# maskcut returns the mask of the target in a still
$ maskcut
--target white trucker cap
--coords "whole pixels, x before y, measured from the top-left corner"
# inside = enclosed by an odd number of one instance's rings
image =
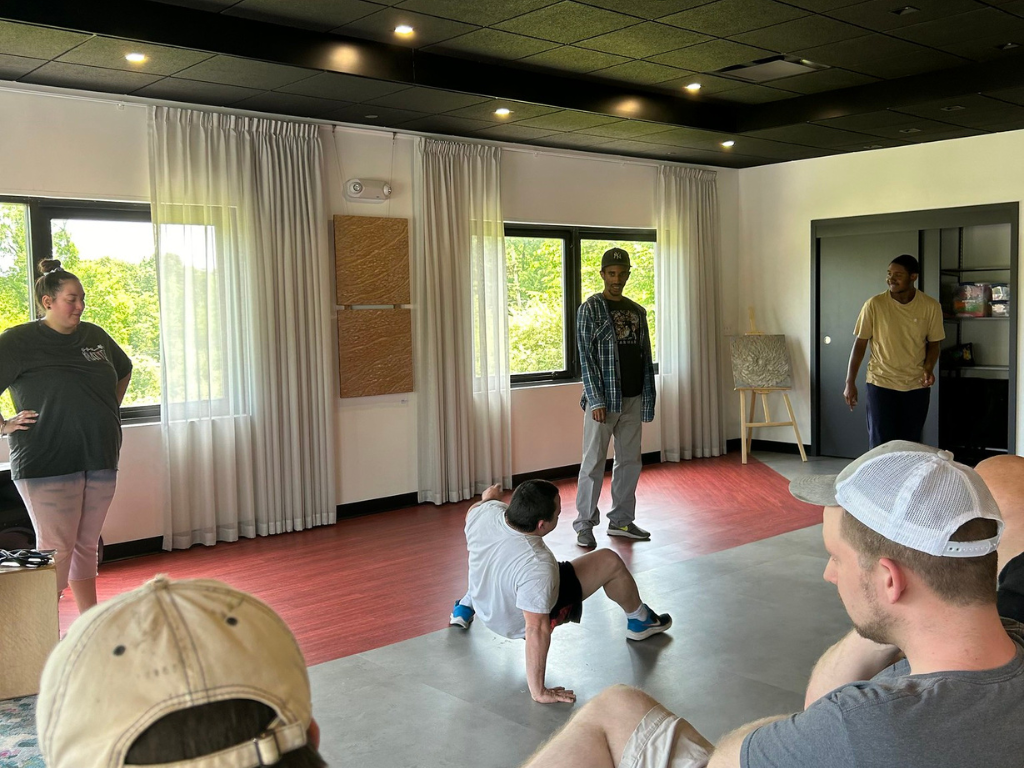
[[[49,768],[110,768],[122,766],[130,746],[149,726],[170,713],[204,704],[233,699],[251,699],[273,708],[276,716],[261,736],[207,756],[161,764],[161,768],[251,768],[276,763],[282,754],[304,747],[312,715],[310,689],[304,659],[291,631],[270,607],[253,597],[215,580],[174,581],[159,575],[144,585],[93,608],[76,620],[45,664],[37,706],[37,726],[41,749]]]
[[[790,491],[797,499],[820,506],[839,506],[869,528],[893,542],[934,556],[977,557],[996,551],[1003,528],[1003,522],[997,505],[984,481],[972,468],[954,461],[951,452],[907,441],[891,441],[869,451],[850,464],[838,475],[806,475],[795,478],[790,484]],[[997,521],[997,534],[993,538],[972,542],[958,542],[949,540],[960,526],[976,517]]]

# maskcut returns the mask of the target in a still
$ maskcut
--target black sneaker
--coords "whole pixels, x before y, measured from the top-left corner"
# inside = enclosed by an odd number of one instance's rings
[[[649,540],[651,536],[649,532],[642,529],[631,522],[624,526],[616,526],[609,524],[607,531],[608,536],[616,536],[623,537],[635,540]]]

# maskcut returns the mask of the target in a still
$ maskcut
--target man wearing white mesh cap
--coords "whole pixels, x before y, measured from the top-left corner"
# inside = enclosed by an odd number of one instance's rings
[[[1024,757],[1024,626],[1014,617],[1000,617],[997,609],[996,552],[1003,526],[996,501],[977,472],[954,461],[949,453],[914,443],[890,442],[868,452],[836,477],[803,476],[790,485],[795,497],[824,507],[823,539],[830,558],[823,577],[836,586],[855,628],[820,658],[810,678],[803,712],[758,720],[727,734],[715,748],[686,723],[640,691],[621,686],[603,692],[532,759],[528,766],[629,766],[633,768],[889,768],[1020,768]]]

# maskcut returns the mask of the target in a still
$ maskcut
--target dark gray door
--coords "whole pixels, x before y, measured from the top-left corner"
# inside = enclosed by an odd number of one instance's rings
[[[865,377],[867,354],[858,374],[857,384],[860,395],[858,406],[851,412],[843,398],[848,361],[854,341],[853,331],[860,309],[869,297],[887,290],[886,275],[888,265],[895,256],[905,253],[918,257],[918,231],[826,237],[819,238],[819,298],[820,328],[817,342],[817,358],[819,362],[818,399],[820,434],[820,454],[828,456],[855,458],[869,449],[865,415]]]

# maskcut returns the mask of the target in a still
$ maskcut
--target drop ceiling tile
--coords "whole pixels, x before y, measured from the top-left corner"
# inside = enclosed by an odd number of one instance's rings
[[[673,129],[672,125],[633,120],[623,120],[616,123],[610,123],[594,126],[579,130],[580,133],[607,137],[611,139],[634,139],[641,136],[664,132]]]
[[[907,137],[911,143],[926,143],[984,135],[989,131],[979,129],[958,127],[944,131],[924,132]]]
[[[587,4],[649,20],[655,20],[705,3],[708,0],[587,0]]]
[[[167,77],[134,92],[134,95],[150,98],[196,104],[225,106],[260,93],[258,89],[188,80],[174,77]]]
[[[1009,40],[1024,32],[1024,20],[995,8],[983,8],[983,9],[926,22],[891,31],[893,36],[909,40],[923,45],[940,48],[944,46],[977,38],[993,36]]]
[[[823,16],[813,15],[761,29],[736,35],[731,38],[738,42],[782,53],[787,53],[807,47],[825,45],[866,35],[866,31],[858,27]]]
[[[616,140],[600,145],[600,151],[605,152],[619,154],[649,156],[656,152],[653,144],[627,139]]]
[[[748,83],[718,76],[698,73],[690,73],[677,80],[658,84],[657,88],[664,90],[670,90],[677,94],[689,99],[699,100],[703,97],[712,96],[746,86]],[[690,94],[689,92],[679,93],[686,86],[695,82],[701,84],[701,88],[697,94]]]
[[[599,137],[576,133],[553,133],[536,142],[548,146],[567,148],[587,148],[609,143],[611,140],[605,137]]]
[[[5,54],[0,54],[0,79],[7,80],[17,80],[40,66],[46,63],[46,60]]]
[[[718,37],[726,37],[799,18],[807,15],[807,11],[770,0],[716,0],[718,1],[660,19],[662,23],[668,24]]]
[[[773,55],[771,51],[753,47],[727,40],[714,40],[686,48],[652,57],[655,62],[699,72],[710,72],[726,67],[749,62]]]
[[[1001,33],[954,43],[942,46],[942,49],[948,53],[973,61],[991,61],[1004,58],[1008,67],[1013,66],[1018,67],[1022,65],[1020,59],[1024,50],[1020,47],[1009,50],[1002,50],[1005,43],[1021,41],[1018,46],[1024,45],[1024,33],[1017,31],[1010,33]]]
[[[289,0],[285,3],[275,0],[243,0],[223,10],[224,15],[235,16],[287,26],[322,31],[327,31],[357,20],[380,10],[381,5],[363,0]]]
[[[522,142],[534,140],[557,133],[553,131],[514,124],[492,126],[476,132],[475,136],[493,140],[517,142]]]
[[[919,3],[913,0],[901,3],[894,0],[871,0],[828,11],[828,16],[875,31],[881,32],[910,26],[966,12],[983,8],[983,5],[975,0],[931,0]],[[900,15],[892,12],[907,5],[918,8],[916,12]]]
[[[482,120],[497,124],[503,124],[511,122],[519,123],[520,121],[559,111],[556,107],[552,107],[503,99],[488,99],[486,101],[446,113],[451,116]],[[505,117],[495,116],[494,111],[500,107],[511,109],[511,114]]]
[[[685,127],[675,126],[666,131],[660,132],[650,136],[638,137],[639,141],[655,144],[694,148],[706,148],[719,147],[722,141],[737,138],[734,134]]]
[[[846,145],[836,148],[844,152],[869,151],[886,148],[908,146],[910,142],[881,138],[880,137],[866,136],[860,142],[850,145]]]
[[[473,134],[482,129],[490,127],[488,122],[444,115],[428,115],[402,124],[402,129],[431,133],[466,135]]]
[[[544,130],[559,131],[575,131],[599,125],[617,122],[619,119],[610,116],[567,110],[554,112],[545,115],[517,121],[517,124]]]
[[[522,59],[520,63],[570,72],[585,73],[604,68],[628,61],[626,57],[569,46],[562,46],[539,54]]]
[[[904,114],[901,123],[861,128],[859,132],[873,136],[911,142],[917,142],[931,135],[944,135],[949,132],[959,130],[959,126],[953,126],[948,124]]]
[[[964,63],[963,59],[950,54],[925,48],[907,55],[860,64],[858,69],[867,74],[884,79],[892,79],[941,70],[958,66]]]
[[[173,5],[211,12],[218,12],[234,4],[239,0],[155,0],[164,4]]]
[[[726,101],[748,104],[757,104],[773,102],[797,97],[798,94],[763,85],[753,84],[742,86],[736,89],[731,89],[721,94],[719,98]]]
[[[822,156],[823,150],[820,148],[759,139],[748,136],[740,136],[735,139],[736,143],[730,150],[738,154],[781,160],[796,160]]]
[[[219,55],[177,72],[177,76],[187,79],[265,89],[276,89],[309,78],[314,74],[312,70],[223,55]]]
[[[366,101],[409,89],[408,85],[337,73],[320,73],[306,79],[289,84],[276,90],[321,98],[329,98],[352,102],[361,102]]]
[[[867,133],[875,131],[880,128],[884,129],[905,126],[911,118],[899,113],[887,110],[878,111],[849,115],[814,121],[815,124],[838,129]]]
[[[437,45],[427,47],[428,51],[441,53],[450,52],[480,56],[494,59],[517,60],[559,47],[556,43],[494,29],[478,29],[467,34],[443,42]]]
[[[159,80],[160,76],[56,62],[49,62],[21,78],[21,82],[121,94],[127,94]]]
[[[57,60],[66,63],[87,65],[155,75],[171,75],[212,57],[209,53],[101,37],[93,37],[72,50],[60,56]],[[134,64],[126,60],[125,56],[130,53],[143,53],[148,58],[143,62]]]
[[[881,78],[895,78],[954,66],[964,61],[957,57],[903,40],[880,34],[872,34],[828,45],[805,49],[795,52],[798,56],[817,62]]]
[[[610,80],[637,84],[652,85],[679,78],[681,70],[651,62],[638,60],[625,63],[591,73],[591,76]]]
[[[346,102],[330,99],[325,99],[279,92],[263,92],[233,104],[232,108],[288,115],[301,116],[315,118],[325,118],[333,112],[350,105]]]
[[[860,0],[789,0],[789,4],[817,13],[825,13],[835,9],[855,4]]]
[[[567,44],[572,43],[636,24],[635,18],[603,9],[568,0],[558,3],[494,25],[502,30]]]
[[[1024,105],[1024,87],[992,90],[985,90],[983,95],[1003,101],[1020,105]]]
[[[473,0],[469,3],[465,0],[405,0],[397,3],[397,8],[482,26],[487,26],[554,4],[560,0]]]
[[[716,152],[705,150],[679,149],[677,154],[664,158],[676,162],[681,162],[705,165],[716,167],[743,168],[753,167],[770,164],[778,161],[768,158],[763,158],[722,151]],[[817,150],[818,154],[824,150]]]
[[[394,126],[425,117],[426,113],[384,107],[359,104],[355,104],[330,113],[327,118],[334,121],[386,126]]]
[[[367,101],[370,104],[429,113],[440,113],[452,111],[488,101],[486,97],[477,96],[423,87],[415,87]]]
[[[581,41],[578,46],[634,58],[646,58],[709,40],[710,36],[653,22],[645,22],[618,31]]]
[[[876,78],[858,73],[836,68],[831,68],[786,78],[774,82],[779,86],[792,91],[805,94],[817,93],[862,85],[879,81]]]
[[[43,59],[53,59],[83,43],[91,37],[90,35],[4,21],[0,21],[0,54],[4,54]]]
[[[850,145],[862,141],[864,137],[856,133],[805,123],[747,132],[745,136],[821,148],[832,148],[845,145]]]
[[[1007,2],[993,2],[992,5],[998,5],[1000,9],[1019,17],[1024,17],[1024,0],[1010,0]]]
[[[333,32],[382,42],[409,48],[419,48],[439,43],[468,33],[474,30],[476,26],[447,19],[439,18],[397,8],[385,8],[349,24],[336,28]],[[400,36],[395,34],[394,29],[403,23],[413,27],[415,31],[411,36]]]
[[[986,128],[995,125],[1017,124],[1024,126],[1024,107],[979,95],[972,94],[964,96],[952,97],[927,103],[892,107],[898,112],[963,127]],[[963,109],[949,109],[962,106]]]

